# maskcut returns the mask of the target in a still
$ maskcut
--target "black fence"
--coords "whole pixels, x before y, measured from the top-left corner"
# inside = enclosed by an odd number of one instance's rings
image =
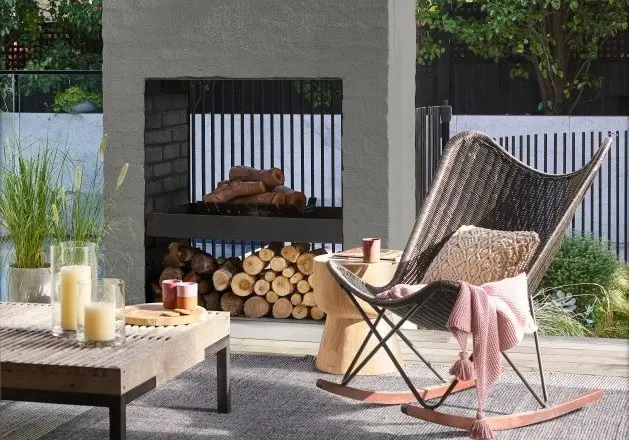
[[[244,165],[261,169],[276,167],[283,170],[286,178],[285,185],[302,192],[319,207],[342,208],[341,170],[342,88],[340,79],[265,80],[199,80],[190,82],[190,201],[201,200],[202,196],[214,190],[219,182],[228,178],[229,169],[233,166]],[[196,239],[194,244],[202,246],[214,255],[240,256],[265,244],[258,241],[233,241]],[[340,248],[340,243],[312,243],[313,247],[328,247],[332,252]]]
[[[600,131],[524,135],[501,137],[496,139],[507,151],[524,163],[540,171],[555,174],[563,174],[575,171],[587,164],[606,136],[612,135],[614,144],[601,169],[572,220],[571,233],[596,237],[607,242],[620,258],[628,262],[628,192],[629,168],[628,164],[629,150],[629,131],[625,129],[608,133]],[[427,194],[428,187],[448,138],[445,134],[449,128],[449,118],[443,118],[444,107],[416,108],[416,165],[418,170],[417,193],[418,208]]]

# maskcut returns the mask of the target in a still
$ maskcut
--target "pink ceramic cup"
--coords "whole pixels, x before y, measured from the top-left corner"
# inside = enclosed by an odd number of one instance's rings
[[[195,282],[180,282],[177,286],[177,308],[183,309],[192,310],[196,308],[198,303],[197,296],[198,298],[198,284]]]
[[[163,307],[166,309],[173,309],[177,308],[177,285],[181,283],[181,280],[175,279],[171,279],[162,281],[162,293]]]
[[[366,263],[376,263],[380,261],[380,256],[381,242],[379,238],[363,238],[363,261]]]

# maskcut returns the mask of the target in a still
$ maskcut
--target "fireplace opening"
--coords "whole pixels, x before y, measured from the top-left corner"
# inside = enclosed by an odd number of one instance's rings
[[[160,279],[176,277],[196,281],[199,286],[199,304],[209,309],[228,310],[235,316],[323,319],[313,299],[308,261],[315,254],[339,251],[343,240],[341,163],[342,121],[342,83],[339,79],[313,78],[308,79],[148,79],[145,85],[145,151],[146,297],[148,302],[160,300]],[[272,253],[275,258],[273,266],[267,259]]]

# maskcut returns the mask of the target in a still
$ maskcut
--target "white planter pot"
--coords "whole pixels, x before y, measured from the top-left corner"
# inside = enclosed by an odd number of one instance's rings
[[[96,106],[90,102],[88,101],[84,101],[79,103],[78,103],[73,106],[72,111],[75,113],[93,113],[97,111],[98,110]]]
[[[7,300],[10,302],[25,302],[46,303],[50,303],[51,272],[50,268],[38,268],[30,269],[8,267],[7,272]]]

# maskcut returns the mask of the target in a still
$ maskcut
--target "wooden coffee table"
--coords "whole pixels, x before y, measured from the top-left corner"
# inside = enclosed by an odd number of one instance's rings
[[[230,369],[229,346],[230,322],[228,312],[208,312],[207,320],[189,325],[162,327],[149,327],[127,326],[127,342],[119,347],[82,349],[73,340],[53,337],[50,333],[50,304],[0,303],[0,382],[2,399],[11,400],[109,407],[110,439],[124,439],[126,435],[126,405],[135,399],[204,360],[206,355],[217,353],[217,387],[218,413],[230,413]]]
[[[359,348],[369,331],[369,326],[362,318],[359,311],[329,272],[327,265],[330,255],[316,256],[314,262],[314,294],[316,303],[327,315],[323,334],[316,361],[316,367],[322,371],[335,374],[345,374]],[[381,261],[377,263],[364,263],[358,259],[343,259],[335,258],[334,261],[338,262],[368,283],[377,286],[385,285],[393,277],[397,264],[391,261]],[[374,375],[396,372],[396,368],[383,349],[380,349],[360,371],[359,375]],[[395,335],[388,340],[387,344],[396,358],[401,363],[401,352],[397,338]],[[375,320],[377,313],[366,303],[358,298],[358,302],[369,317]],[[360,360],[375,347],[378,341],[372,334]],[[381,334],[389,333],[390,327],[382,320],[377,327]]]

